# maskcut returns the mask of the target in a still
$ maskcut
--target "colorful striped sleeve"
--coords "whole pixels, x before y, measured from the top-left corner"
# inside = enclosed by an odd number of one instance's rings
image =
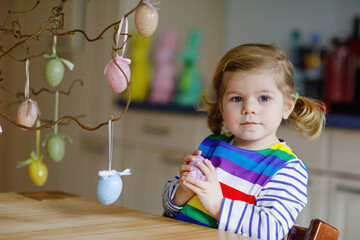
[[[172,203],[172,200],[180,184],[179,183],[179,177],[177,176],[172,179],[168,181],[165,185],[163,193],[163,205],[165,212],[166,215],[170,217],[175,217],[182,208],[177,206]]]
[[[225,198],[222,203],[220,216],[218,224],[218,229],[235,233],[255,238],[264,239],[282,239],[287,233],[293,225],[297,216],[307,203],[307,185],[308,173],[306,168],[301,160],[297,159],[289,162],[286,166],[279,170],[269,182],[265,185],[256,198],[255,205],[247,203],[242,201],[232,200]]]

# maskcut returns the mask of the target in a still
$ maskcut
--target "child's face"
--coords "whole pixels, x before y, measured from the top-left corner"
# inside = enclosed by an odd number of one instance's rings
[[[242,148],[255,150],[269,147],[279,142],[276,132],[283,118],[287,119],[292,111],[294,106],[294,100],[284,99],[282,92],[278,89],[274,75],[269,71],[258,71],[254,70],[246,72],[242,71],[229,73],[225,73],[224,78],[227,84],[222,101],[221,111],[226,127],[235,135],[234,145]]]

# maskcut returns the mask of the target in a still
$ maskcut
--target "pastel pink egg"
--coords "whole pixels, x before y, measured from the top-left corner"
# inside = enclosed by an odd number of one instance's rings
[[[128,83],[127,85],[126,77],[128,81],[130,81],[131,73],[130,67],[131,61],[130,59],[125,58],[118,56],[114,59],[119,66],[119,67],[116,65],[113,59],[109,61],[109,62],[105,68],[104,73],[107,77],[107,81],[111,88],[114,92],[119,93],[123,92],[127,87]],[[121,67],[122,71],[118,68]]]

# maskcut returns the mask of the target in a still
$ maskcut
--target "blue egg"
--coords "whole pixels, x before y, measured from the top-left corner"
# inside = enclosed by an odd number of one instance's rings
[[[100,178],[97,185],[97,195],[100,202],[105,205],[109,205],[115,202],[121,194],[123,186],[123,183],[119,174],[114,174],[112,175]]]

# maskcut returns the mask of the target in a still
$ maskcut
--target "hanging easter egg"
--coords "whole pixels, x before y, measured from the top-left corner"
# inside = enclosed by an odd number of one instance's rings
[[[18,123],[28,127],[32,127],[34,124],[37,118],[40,113],[38,106],[36,102],[30,99],[29,99],[21,104],[20,105],[17,112],[17,121]]]
[[[114,92],[119,93],[123,92],[127,87],[128,84],[126,80],[130,81],[131,73],[130,67],[131,61],[130,59],[125,58],[118,56],[116,57],[115,58],[115,63],[113,59],[109,61],[109,62],[105,68],[104,73],[107,77],[107,81],[111,88]],[[119,67],[115,64],[118,63]],[[122,71],[118,68],[121,67]]]
[[[115,170],[110,170],[112,171],[99,171],[104,173],[104,175],[100,177],[100,178],[97,185],[97,195],[100,202],[105,205],[109,205],[115,202],[119,197],[122,191],[123,185],[123,183],[120,176]]]
[[[43,186],[45,183],[47,179],[48,175],[48,171],[47,167],[43,161],[33,161],[33,162],[29,164],[28,171],[29,176],[32,182],[38,186]]]
[[[202,156],[198,155],[196,155],[194,160],[190,162],[188,162],[188,165],[193,166],[193,170],[191,171],[190,172],[190,176],[193,177],[197,178],[201,180],[206,180],[206,177],[198,167],[197,164],[197,162],[204,162],[204,158]]]
[[[56,87],[62,80],[64,75],[65,69],[64,65],[61,60],[57,58],[53,58],[53,59],[48,60],[45,66],[44,71],[44,77],[46,82],[48,86],[52,87]]]
[[[144,37],[150,37],[155,31],[157,27],[158,23],[158,13],[156,9],[149,4],[147,3],[148,4],[144,4],[137,9],[135,15],[135,25],[139,34],[143,36]]]
[[[46,150],[47,154],[50,159],[51,160],[55,162],[60,162],[64,156],[66,151],[66,147],[65,143],[64,136],[59,134],[53,134],[55,135],[51,135],[46,141]]]

